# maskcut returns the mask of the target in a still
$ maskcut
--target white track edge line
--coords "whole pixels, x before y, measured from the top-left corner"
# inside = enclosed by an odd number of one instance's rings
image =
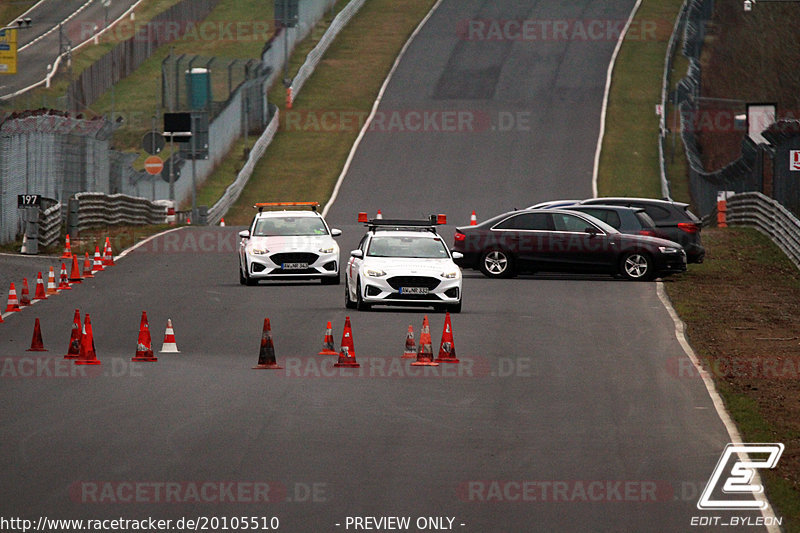
[[[598,138],[594,159],[592,181],[592,194],[595,199],[598,195],[598,184],[599,162],[601,154],[605,131],[605,127],[608,103],[614,68],[618,54],[629,29],[641,5],[642,0],[637,0],[621,33],[611,57],[606,75],[606,81],[603,100],[601,108],[600,123]]]
[[[702,380],[718,415],[726,429],[731,443],[742,443],[742,438],[734,421],[726,409],[723,401],[710,374],[703,366],[687,339],[685,324],[674,309],[661,281],[656,283],[657,295],[672,319],[675,327],[675,335],[686,356],[690,359]],[[756,500],[767,503],[767,507],[761,510],[761,514],[770,525],[764,525],[769,533],[778,533],[782,530],[776,524],[777,517],[763,492],[753,495]],[[764,486],[757,470],[754,470],[755,474],[753,481],[757,484]],[[745,461],[749,459],[746,454],[739,454],[741,460]]]
[[[353,161],[355,154],[375,115],[380,104],[386,89],[407,50],[415,38],[435,12],[444,0],[438,0],[432,7],[427,14],[418,25],[404,44],[396,58],[379,91],[371,111],[349,153],[347,159],[339,176],[331,196],[323,209],[322,214],[325,218],[338,196],[339,191]]]

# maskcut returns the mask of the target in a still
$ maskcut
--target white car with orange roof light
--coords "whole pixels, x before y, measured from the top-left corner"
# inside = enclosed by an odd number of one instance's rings
[[[320,279],[323,284],[340,284],[340,249],[334,238],[342,234],[340,229],[330,229],[321,214],[317,212],[318,202],[273,202],[254,204],[258,211],[248,229],[240,232],[239,261],[240,284],[253,286],[261,279],[299,280],[308,279]]]
[[[454,262],[462,254],[452,253],[436,230],[437,225],[446,224],[446,217],[442,214],[426,220],[401,220],[379,219],[368,220],[366,213],[359,213],[359,222],[366,224],[368,229],[356,250],[351,251],[345,273],[345,306],[365,311],[375,305],[420,306],[432,306],[438,310],[448,310],[455,313],[461,312],[462,300],[462,281],[461,270]]]

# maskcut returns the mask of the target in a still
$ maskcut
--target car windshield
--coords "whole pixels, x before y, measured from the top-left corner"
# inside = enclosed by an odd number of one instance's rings
[[[440,259],[449,258],[449,252],[440,238],[405,236],[376,236],[371,241],[367,255],[371,257],[421,258],[435,258]]]
[[[259,219],[256,223],[253,236],[303,236],[326,235],[328,232],[322,220],[316,217],[270,217]]]

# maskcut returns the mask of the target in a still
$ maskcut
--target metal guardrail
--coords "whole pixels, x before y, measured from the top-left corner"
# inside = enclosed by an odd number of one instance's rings
[[[364,4],[366,0],[352,0],[338,13],[325,33],[318,43],[308,54],[304,63],[300,68],[292,81],[291,90],[292,100],[296,97],[321,60],[324,54],[333,42],[335,38],[361,8]]]
[[[251,176],[255,166],[265,152],[267,148],[272,141],[278,129],[279,123],[279,110],[275,107],[273,115],[267,127],[251,149],[247,161],[237,176],[236,180],[228,187],[220,199],[208,211],[207,218],[208,224],[218,224],[227,211],[238,199],[241,193]]]
[[[727,199],[727,224],[753,227],[765,234],[783,250],[794,264],[800,269],[800,220],[792,213],[777,201],[759,192],[749,192],[735,195]]]
[[[78,216],[78,227],[79,231],[99,226],[125,224],[135,225],[156,224],[161,224],[166,222],[167,207],[163,205],[156,204],[144,198],[134,197],[121,194],[109,195],[101,193],[86,192],[76,194],[75,198],[79,201]]]

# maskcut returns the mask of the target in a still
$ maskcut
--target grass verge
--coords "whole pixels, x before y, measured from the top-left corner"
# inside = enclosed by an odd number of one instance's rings
[[[380,88],[398,53],[416,26],[434,4],[434,0],[370,0],[335,41],[297,99],[291,112],[303,117],[315,116],[324,111],[345,110],[355,115],[368,113]],[[228,212],[225,222],[246,225],[252,217],[252,204],[258,201],[301,200],[325,202],[329,197],[359,130],[358,126],[328,131],[303,126],[305,119],[299,119],[300,127],[287,129],[283,126],[259,163],[239,200]],[[287,111],[277,91],[272,91],[273,101],[282,107],[282,124],[286,125]]]
[[[92,258],[96,247],[100,247],[101,255],[106,238],[109,238],[115,255],[141,241],[166,230],[174,227],[163,223],[162,225],[122,226],[111,226],[86,230],[82,232],[79,237],[71,237],[71,250],[82,259],[87,252]],[[39,255],[59,256],[63,253],[65,239],[63,235],[57,243],[49,247],[39,247]],[[19,253],[22,243],[21,239],[14,242],[0,246],[0,252],[11,253]],[[81,269],[84,264],[80,263]]]
[[[665,0],[658,2],[650,0],[642,3],[631,27],[636,30],[629,33],[620,49],[616,64],[609,97],[605,131],[599,167],[598,188],[600,196],[619,195],[661,198],[660,175],[658,164],[658,148],[659,120],[655,112],[655,105],[660,102],[661,83],[665,53],[675,19],[683,0]]]

